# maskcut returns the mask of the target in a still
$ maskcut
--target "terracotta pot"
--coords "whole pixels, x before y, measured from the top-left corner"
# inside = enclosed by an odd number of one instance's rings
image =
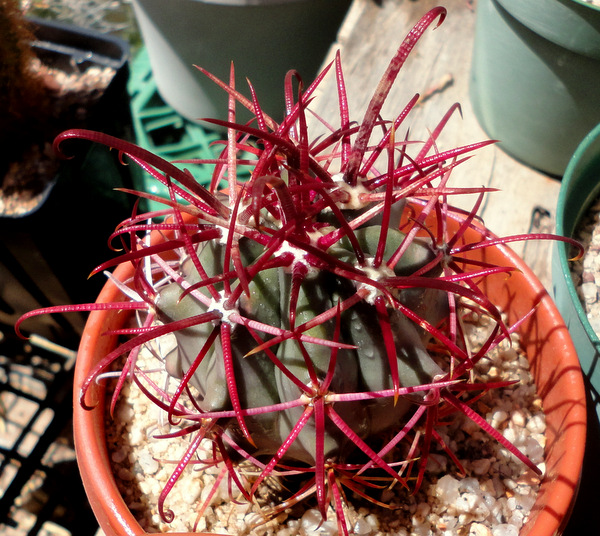
[[[552,300],[534,274],[508,247],[495,247],[471,252],[472,256],[497,264],[516,266],[519,270],[508,277],[504,274],[488,278],[484,285],[490,298],[508,314],[509,322],[513,323],[537,305],[536,313],[525,322],[519,330],[523,347],[526,351],[546,415],[547,422],[546,475],[529,519],[520,536],[552,536],[561,532],[568,519],[578,488],[584,451],[586,428],[586,411],[584,386],[577,356],[567,329]],[[93,410],[87,411],[80,406],[78,397],[82,384],[94,366],[115,344],[115,339],[101,334],[108,330],[122,326],[131,316],[126,313],[98,311],[91,313],[80,346],[75,373],[74,406],[74,428],[77,457],[82,477],[91,505],[106,536],[145,534],[123,501],[112,474],[104,434],[104,391],[102,385],[94,385],[89,394],[99,403]],[[121,292],[109,281],[98,298],[99,303],[122,299]],[[125,280],[133,273],[130,265],[120,265],[115,273],[118,279]]]

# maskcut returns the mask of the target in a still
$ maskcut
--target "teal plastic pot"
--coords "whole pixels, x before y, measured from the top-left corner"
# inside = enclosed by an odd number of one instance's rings
[[[553,251],[552,268],[553,290],[556,304],[570,332],[581,366],[586,386],[588,412],[584,466],[578,499],[565,536],[572,536],[589,533],[589,514],[597,504],[597,485],[600,478],[600,459],[597,454],[600,443],[600,340],[588,320],[578,296],[571,276],[568,258],[572,251],[565,243],[556,242]],[[590,206],[600,194],[600,124],[584,138],[574,153],[568,165],[561,185],[556,214],[557,233],[566,236],[573,236],[579,222]]]
[[[568,259],[572,252],[570,247],[562,242],[556,242],[554,249],[552,275],[555,300],[574,341],[585,378],[588,384],[592,400],[600,420],[600,340],[588,320],[571,277]],[[562,182],[558,201],[556,219],[557,234],[573,237],[578,223],[591,204],[600,194],[600,124],[584,138],[575,152],[567,168]]]
[[[159,92],[164,101],[184,117],[192,121],[206,117],[227,119],[228,95],[193,66],[200,65],[224,81],[228,81],[231,62],[235,65],[237,89],[246,96],[251,97],[246,80],[250,80],[255,88],[261,106],[276,119],[283,117],[284,106],[283,81],[288,70],[296,69],[308,84],[317,73],[334,39],[350,4],[350,0],[168,0],[133,0],[134,10],[150,60],[154,78]]]
[[[563,175],[570,158],[583,138],[600,120],[600,8],[578,0],[479,0],[478,4],[470,88],[471,98],[476,116],[487,134],[500,142],[500,147],[523,163],[553,175]]]

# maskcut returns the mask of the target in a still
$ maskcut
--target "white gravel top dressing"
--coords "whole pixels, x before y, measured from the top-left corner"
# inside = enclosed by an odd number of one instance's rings
[[[600,337],[600,215],[600,199],[597,199],[590,207],[577,228],[575,238],[582,242],[585,249],[585,253],[582,259],[571,263],[572,276],[574,284],[589,321],[596,334]]]
[[[431,455],[425,480],[419,493],[412,495],[398,486],[381,490],[376,498],[391,507],[384,509],[347,493],[348,505],[345,514],[356,535],[367,536],[384,535],[409,536],[517,536],[535,501],[541,480],[466,417],[456,414],[448,425],[438,430],[447,444],[463,463],[467,476],[459,475],[455,466],[442,451]],[[108,420],[107,440],[119,486],[126,501],[144,529],[149,532],[191,532],[198,516],[197,510],[207,496],[221,468],[190,464],[166,500],[166,507],[174,512],[175,518],[171,524],[162,523],[157,512],[158,496],[188,444],[188,439],[157,439],[152,436],[168,431],[166,416],[135,387],[127,386],[121,397],[114,420]],[[544,471],[545,419],[528,367],[527,358],[519,351],[516,336],[514,345],[506,343],[478,366],[477,374],[484,380],[516,379],[520,382],[508,388],[489,392],[472,406]],[[327,521],[322,524],[320,515],[311,503],[295,506],[274,519],[266,520],[258,506],[230,501],[227,481],[224,477],[204,516],[198,521],[197,530],[220,534],[268,536],[334,536],[338,534],[334,511],[330,510]],[[278,504],[277,482],[272,478],[262,491],[267,504]],[[143,352],[138,366],[146,370],[156,370],[158,361],[150,352]],[[473,337],[486,328],[469,324]]]

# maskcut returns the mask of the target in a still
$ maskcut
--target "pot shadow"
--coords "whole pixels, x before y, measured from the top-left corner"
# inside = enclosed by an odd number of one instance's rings
[[[587,400],[587,414],[588,422],[582,476],[576,501],[573,507],[572,513],[563,533],[563,536],[576,536],[590,533],[590,514],[597,505],[598,483],[600,479],[600,457],[597,452],[600,447],[600,423],[596,410],[596,405],[592,399],[598,400],[598,393],[591,394],[593,389],[586,380]]]

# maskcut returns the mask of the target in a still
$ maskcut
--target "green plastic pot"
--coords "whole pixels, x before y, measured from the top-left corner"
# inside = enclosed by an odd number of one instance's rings
[[[508,153],[528,165],[553,175],[562,175],[572,154],[581,140],[600,120],[600,107],[598,103],[600,83],[600,8],[578,0],[479,0],[478,4],[470,88],[471,98],[476,116],[487,134],[500,142],[499,146]]]
[[[592,400],[600,420],[600,340],[588,320],[571,277],[569,258],[572,252],[567,244],[560,242],[555,243],[552,271],[553,287],[556,303],[564,318],[574,341],[585,378],[588,384]],[[600,194],[600,123],[584,139],[575,152],[567,168],[562,182],[557,207],[556,220],[557,234],[573,237],[578,223],[591,204]]]

